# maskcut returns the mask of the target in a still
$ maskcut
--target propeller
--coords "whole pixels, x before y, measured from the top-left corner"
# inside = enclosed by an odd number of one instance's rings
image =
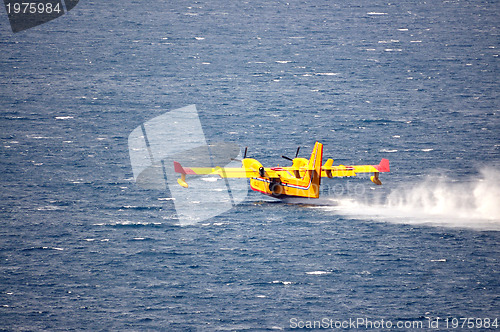
[[[247,155],[247,153],[248,147],[245,147],[243,159],[245,159]],[[243,161],[235,158],[231,158],[231,160],[236,161],[242,162],[240,161]]]
[[[281,157],[285,159],[289,160],[293,162],[293,159],[283,155]],[[296,159],[298,155],[300,150],[300,145],[297,149],[295,156]]]

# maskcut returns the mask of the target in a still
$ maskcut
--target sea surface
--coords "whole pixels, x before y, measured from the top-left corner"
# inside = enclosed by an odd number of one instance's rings
[[[0,12],[0,331],[50,331],[73,330],[104,331],[248,331],[293,330],[318,321],[337,322],[361,319],[374,322],[390,321],[394,331],[398,321],[425,329],[437,321],[441,330],[451,330],[453,319],[474,318],[474,329],[500,318],[500,46],[498,1],[262,1],[82,1],[70,12],[46,24],[13,34],[5,12]],[[300,156],[308,158],[316,140],[324,144],[324,158],[333,158],[336,164],[378,164],[381,158],[389,158],[392,172],[381,174],[382,186],[374,186],[367,177],[324,180],[319,201],[282,202],[251,191],[242,203],[215,217],[192,224],[179,224],[169,191],[143,190],[134,181],[128,147],[128,134],[145,122],[174,109],[196,104],[207,142],[224,141],[248,147],[248,155],[268,166],[289,165],[280,155],[293,156],[300,145]]]

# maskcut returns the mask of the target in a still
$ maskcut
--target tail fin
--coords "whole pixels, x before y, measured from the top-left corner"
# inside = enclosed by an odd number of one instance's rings
[[[309,197],[318,198],[319,196],[321,177],[322,160],[323,154],[323,144],[316,142],[309,161],[308,167],[308,171],[306,177],[310,175],[310,186],[308,194],[309,194]]]

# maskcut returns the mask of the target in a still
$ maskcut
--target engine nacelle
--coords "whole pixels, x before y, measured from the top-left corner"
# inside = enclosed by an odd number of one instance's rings
[[[269,184],[269,189],[271,192],[273,196],[279,196],[283,194],[284,190],[283,186],[279,183],[277,182],[273,182]]]

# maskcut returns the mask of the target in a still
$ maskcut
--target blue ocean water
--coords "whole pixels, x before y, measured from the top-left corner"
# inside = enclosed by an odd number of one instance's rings
[[[0,168],[0,271],[0,330],[85,330],[244,331],[293,329],[293,322],[360,319],[420,322],[427,328],[429,320],[461,318],[500,319],[500,176],[499,58],[498,1],[351,1],[343,3],[327,1],[251,1],[113,2],[81,1],[71,12],[49,23],[13,35],[5,14],[0,21]],[[391,173],[381,175],[383,187],[375,187],[367,178],[325,180],[319,205],[278,202],[251,191],[244,203],[215,218],[187,226],[178,225],[168,192],[160,193],[138,187],[133,180],[127,145],[128,134],[147,120],[188,104],[197,104],[207,141],[225,140],[249,147],[249,154],[269,166],[286,163],[279,155],[293,155],[298,145],[306,158],[316,140],[324,143],[324,155],[339,164],[378,163],[381,158],[391,159]]]

